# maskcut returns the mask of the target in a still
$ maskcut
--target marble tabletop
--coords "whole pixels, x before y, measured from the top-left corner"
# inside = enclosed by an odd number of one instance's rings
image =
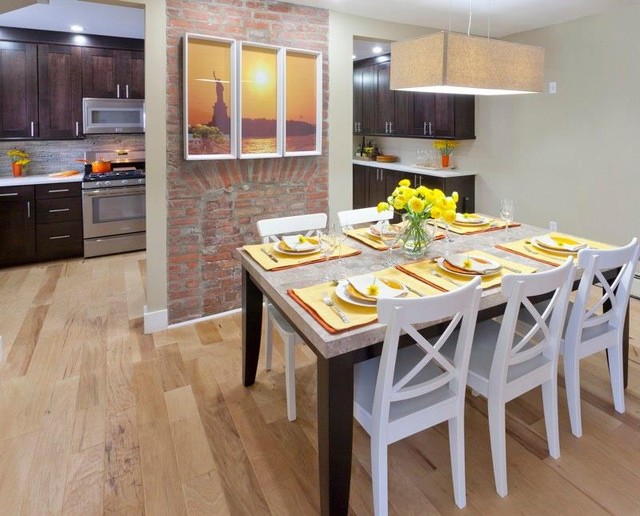
[[[321,283],[326,265],[322,263],[299,266],[294,269],[267,272],[244,251],[239,249],[242,265],[262,291],[267,295],[283,314],[287,316],[305,338],[324,358],[330,358],[383,341],[386,326],[378,323],[334,334],[328,332],[288,294],[287,290]],[[536,267],[539,271],[551,269],[552,266],[495,248],[494,245],[547,233],[548,229],[523,224],[518,227],[471,235],[452,235],[452,242],[446,243],[441,240],[433,242],[425,259],[442,256],[446,252],[455,253],[473,250],[482,250],[513,261]],[[342,259],[341,265],[335,260],[328,262],[337,280],[342,265],[344,275],[355,275],[384,269],[385,251],[377,251],[349,237],[348,245],[362,250],[362,254]],[[500,286],[484,290],[479,310],[495,307],[506,302],[500,291]],[[409,262],[399,249],[393,251],[397,265]]]

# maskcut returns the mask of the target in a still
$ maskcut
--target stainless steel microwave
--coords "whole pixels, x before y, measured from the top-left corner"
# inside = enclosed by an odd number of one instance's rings
[[[83,98],[83,122],[85,134],[145,133],[145,105],[143,99],[120,99],[98,98]]]

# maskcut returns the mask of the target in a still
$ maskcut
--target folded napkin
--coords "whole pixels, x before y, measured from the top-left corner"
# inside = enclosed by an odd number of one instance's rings
[[[492,231],[503,230],[506,228],[506,222],[483,214],[473,214],[474,216],[486,218],[486,224],[470,225],[456,224],[456,221],[449,225],[449,231],[459,235],[476,234]],[[517,227],[521,225],[520,223],[511,222],[508,227]],[[441,221],[438,221],[438,226],[442,228],[446,227],[445,223]]]
[[[373,300],[387,298],[391,298],[406,294],[406,291],[401,283],[396,283],[389,284],[389,282],[382,281],[375,275],[371,273],[349,277],[347,280],[354,289],[365,298]]]
[[[557,233],[550,233],[549,234],[534,238],[542,247],[546,247],[553,250],[557,250],[569,252],[576,252],[587,247],[586,242],[579,241],[575,239],[561,235]]]
[[[397,266],[398,269],[411,275],[418,279],[443,291],[451,291],[472,280],[475,276],[451,273],[439,267],[434,259],[429,259]],[[520,263],[512,262],[503,258],[478,250],[474,250],[467,253],[469,255],[484,260],[496,262],[504,266],[496,275],[481,276],[481,285],[483,289],[487,289],[501,285],[502,277],[508,274],[512,274],[515,269],[521,273],[534,273],[537,269]]]
[[[567,254],[562,252],[555,252],[551,249],[535,246],[531,243],[532,239],[528,238],[502,244],[498,244],[494,247],[507,251],[511,253],[520,255],[539,262],[554,266],[559,266],[566,260]],[[604,243],[584,238],[577,238],[566,235],[570,239],[584,243],[589,247],[595,249],[611,249],[615,247]],[[573,254],[575,262],[577,256]],[[542,237],[531,237],[537,239]]]
[[[499,271],[501,265],[497,262],[485,259],[469,253],[453,254],[445,258],[445,261],[464,274],[468,274],[472,273],[479,274],[488,274]]]
[[[489,224],[489,219],[481,215],[474,213],[456,213],[455,222],[465,224]]]
[[[319,249],[319,243],[317,238],[311,237],[306,237],[302,235],[290,235],[284,236],[280,240],[284,243],[287,250],[298,251],[298,252],[309,251]]]
[[[326,259],[318,252],[298,256],[280,253],[270,244],[256,244],[254,245],[245,245],[242,249],[246,252],[267,271],[273,271],[287,269],[297,266],[322,262]],[[334,252],[330,259],[334,259],[354,256],[362,253],[362,251],[345,245],[340,245]]]
[[[290,289],[287,293],[322,326],[330,333],[336,333],[360,327],[377,321],[377,309],[375,304],[368,306],[359,306],[344,301],[336,296],[334,287],[330,282],[297,289]],[[441,290],[436,289],[394,268],[388,268],[374,273],[377,278],[383,278],[391,282],[396,282],[407,287],[408,291],[405,298],[413,298],[441,294]],[[327,292],[333,301],[348,317],[350,323],[344,323],[331,307],[326,306],[322,298],[322,292]]]

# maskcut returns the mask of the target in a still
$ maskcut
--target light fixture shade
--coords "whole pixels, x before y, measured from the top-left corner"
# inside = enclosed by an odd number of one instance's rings
[[[448,32],[439,32],[427,36],[391,44],[391,57],[390,86],[392,90],[493,95],[543,92],[544,48],[499,40]]]

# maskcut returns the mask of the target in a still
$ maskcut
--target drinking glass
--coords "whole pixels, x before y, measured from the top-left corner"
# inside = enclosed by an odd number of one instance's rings
[[[333,254],[338,244],[338,241],[335,234],[332,234],[330,231],[326,232],[318,231],[317,233],[320,246],[321,253],[325,260],[325,270],[323,278],[324,283],[331,280],[329,272],[329,259]]]
[[[387,248],[386,259],[384,265],[388,267],[393,267],[395,264],[392,253],[394,247],[398,242],[402,234],[402,229],[395,225],[389,223],[389,221],[384,221],[379,226],[379,236],[380,238]]]
[[[338,276],[343,280],[346,276],[344,269],[344,265],[342,259],[342,247],[345,242],[347,238],[347,232],[353,228],[347,225],[342,227],[338,221],[331,223],[331,232],[335,235],[336,243],[338,251],[338,267],[339,271]]]
[[[505,229],[505,234],[508,234],[508,228],[510,223],[514,218],[514,203],[512,199],[502,199],[501,201],[500,216],[502,220],[506,222]]]

